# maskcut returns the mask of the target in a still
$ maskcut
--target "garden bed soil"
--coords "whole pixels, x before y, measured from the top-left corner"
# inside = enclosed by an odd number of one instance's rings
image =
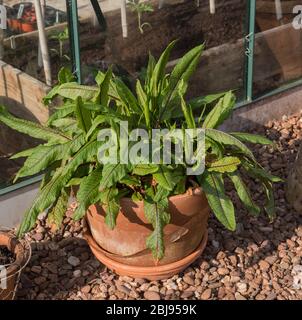
[[[164,6],[162,9],[158,10],[154,2],[154,12],[143,14],[143,20],[150,23],[151,27],[146,27],[143,35],[138,29],[136,14],[127,9],[128,33],[128,38],[123,38],[120,17],[120,10],[109,12],[105,14],[109,30],[105,33],[101,33],[98,26],[94,27],[90,24],[80,23],[80,31],[82,64],[86,66],[99,67],[98,61],[104,61],[117,64],[132,74],[141,70],[146,64],[150,52],[157,58],[172,40],[179,39],[175,49],[170,59],[177,59],[190,49],[199,44],[205,42],[207,49],[226,43],[231,43],[244,36],[245,25],[244,21],[246,8],[245,1],[237,0],[235,1],[227,1],[217,8],[215,15],[211,15],[207,4],[203,3],[198,8],[195,2],[189,1]],[[37,40],[28,38],[19,44],[16,50],[6,50],[4,61],[35,77],[41,81],[45,80],[42,68],[37,67]],[[61,65],[67,63],[52,53],[51,63],[54,80]],[[49,48],[57,48],[59,44],[52,40],[49,43]],[[65,47],[68,56],[69,55],[67,43]]]
[[[279,183],[274,186],[277,214],[276,218],[271,224],[263,212],[258,218],[249,215],[235,196],[231,186],[227,184],[227,190],[234,200],[237,214],[237,231],[233,233],[226,230],[212,215],[209,221],[209,241],[204,253],[199,260],[180,274],[169,279],[158,281],[149,281],[119,276],[108,270],[95,259],[82,237],[83,221],[72,222],[71,217],[76,207],[74,202],[67,211],[63,226],[53,235],[45,221],[45,215],[40,215],[35,229],[26,236],[31,242],[33,252],[32,259],[22,276],[18,292],[18,299],[98,300],[137,299],[173,300],[177,299],[222,300],[302,300],[301,272],[302,258],[302,215],[291,208],[285,198],[284,183]],[[286,179],[288,171],[292,166],[302,137],[302,112],[289,117],[285,116],[279,121],[270,121],[264,126],[255,127],[251,132],[264,134],[276,143],[271,146],[255,146],[254,151],[262,166],[274,174]],[[249,186],[254,199],[260,203],[264,201],[257,184],[249,180]]]

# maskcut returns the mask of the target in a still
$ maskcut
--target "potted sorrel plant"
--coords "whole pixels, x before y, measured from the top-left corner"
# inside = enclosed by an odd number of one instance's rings
[[[195,260],[204,249],[207,239],[207,224],[210,208],[221,223],[229,230],[236,230],[235,210],[232,201],[225,192],[224,179],[230,178],[242,202],[253,215],[259,215],[261,210],[253,201],[246,186],[241,177],[241,171],[258,180],[263,187],[267,200],[266,211],[272,220],[275,214],[272,183],[280,179],[264,171],[244,142],[270,144],[269,140],[260,136],[242,133],[225,133],[217,129],[231,113],[236,99],[232,92],[212,95],[186,102],[184,97],[188,86],[188,82],[198,63],[203,50],[203,45],[194,48],[183,57],[168,75],[165,71],[170,52],[176,42],[172,42],[157,61],[150,55],[144,82],[137,80],[136,87],[133,91],[109,70],[105,73],[98,72],[95,86],[78,85],[68,70],[62,69],[59,75],[59,83],[45,98],[45,104],[59,96],[63,103],[50,118],[47,125],[43,126],[14,117],[2,107],[0,113],[0,121],[14,129],[45,141],[35,148],[19,153],[13,157],[27,157],[23,168],[18,172],[16,179],[46,171],[39,194],[24,218],[18,232],[19,236],[33,228],[38,215],[48,209],[48,220],[57,225],[62,224],[71,188],[76,189],[78,206],[74,214],[74,219],[86,218],[87,224],[86,239],[98,259],[119,274],[152,279],[162,279],[179,272]],[[201,140],[198,134],[192,134],[191,141],[184,139],[183,148],[179,148],[181,140],[170,140],[171,146],[163,153],[163,137],[159,138],[160,144],[153,146],[155,129],[166,129],[168,133],[181,132],[180,138],[186,136],[187,131],[201,133]],[[188,161],[187,153],[196,159],[194,163]],[[170,155],[171,163],[162,159]],[[185,155],[186,161],[175,161]],[[153,155],[159,156],[154,162]]]

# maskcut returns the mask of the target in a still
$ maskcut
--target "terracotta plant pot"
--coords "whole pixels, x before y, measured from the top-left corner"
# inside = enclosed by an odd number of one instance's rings
[[[30,246],[26,246],[17,240],[17,238],[11,234],[0,230],[0,246],[6,246],[8,250],[12,252],[15,257],[15,261],[11,264],[5,266],[1,266],[0,273],[0,300],[13,300],[15,295],[15,290],[18,284],[20,274],[28,262],[31,256]]]
[[[21,25],[20,32],[22,33],[26,33],[31,32],[36,30],[36,23],[30,22],[22,22]]]
[[[19,31],[21,27],[21,23],[19,19],[11,18],[13,19],[8,19],[8,25],[10,29],[11,30],[16,32],[20,32]]]
[[[22,20],[18,19],[8,19],[8,25],[11,30],[20,33],[26,33],[31,32],[36,30],[36,23],[34,22],[22,22]]]
[[[101,206],[91,206],[88,211],[86,217],[88,226],[85,236],[92,250],[98,259],[118,274],[145,278],[150,279],[164,279],[180,272],[195,260],[202,252],[206,244],[207,236],[207,223],[210,209],[204,193],[200,189],[190,190],[186,194],[175,196],[169,198],[169,210],[171,217],[171,221],[164,229],[165,251],[165,256],[156,266],[150,250],[146,248],[146,239],[152,231],[152,227],[145,218],[143,202],[135,202],[130,199],[126,198],[121,199],[120,203],[121,209],[117,219],[117,224],[115,230],[110,230],[105,223],[105,212]]]

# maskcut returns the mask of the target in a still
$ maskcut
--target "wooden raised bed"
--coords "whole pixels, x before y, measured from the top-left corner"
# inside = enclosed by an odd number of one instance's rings
[[[302,62],[301,58],[302,50],[302,39],[299,32],[293,28],[291,24],[287,24],[259,33],[255,35],[254,84],[262,86],[267,86],[272,85],[279,86],[287,81],[294,80],[301,77],[302,73]],[[197,70],[191,81],[189,96],[192,97],[200,96],[215,92],[219,92],[230,89],[238,89],[243,88],[245,54],[244,53],[244,39],[240,39],[234,43],[225,44],[206,50],[203,55]],[[169,63],[170,68],[176,64],[177,59]],[[263,87],[262,93],[266,88]],[[279,78],[276,84],[276,78]]]
[[[275,14],[276,10],[275,4],[275,0],[273,0],[267,1],[269,0],[264,1],[260,0],[257,0],[256,3],[257,12],[273,14]],[[285,0],[281,1],[281,7],[283,14],[292,14],[293,12],[293,7],[297,5],[301,5],[301,1],[296,0],[292,0],[284,1]]]

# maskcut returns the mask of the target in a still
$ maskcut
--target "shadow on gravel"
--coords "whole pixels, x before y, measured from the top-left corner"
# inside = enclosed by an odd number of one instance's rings
[[[302,120],[298,123],[299,117],[283,117],[281,121],[270,121],[267,126],[263,126],[251,121],[239,118],[235,121],[245,122],[244,126],[248,132],[265,135],[275,142],[275,147],[259,146],[253,146],[252,148],[256,157],[262,166],[273,174],[282,178],[285,182],[275,184],[274,189],[277,217],[271,224],[264,211],[262,211],[260,217],[253,217],[249,215],[232,190],[232,185],[227,184],[226,188],[234,201],[236,209],[237,223],[237,230],[233,233],[228,231],[212,216],[209,222],[209,242],[204,254],[201,258],[199,264],[203,261],[212,261],[211,266],[217,264],[215,260],[219,257],[219,252],[225,252],[221,256],[227,255],[227,257],[236,256],[233,260],[239,269],[253,267],[263,259],[270,265],[281,259],[289,262],[285,262],[280,266],[286,269],[291,264],[301,263],[301,257],[296,257],[290,252],[288,259],[282,259],[287,256],[287,249],[298,246],[297,239],[302,236],[302,214],[295,211],[288,203],[285,196],[285,189],[287,175],[294,162],[300,143],[302,143]],[[260,187],[253,181],[246,181],[250,189],[253,199],[259,204],[264,204],[264,199]],[[267,267],[267,263],[260,262],[261,266],[264,271]]]

